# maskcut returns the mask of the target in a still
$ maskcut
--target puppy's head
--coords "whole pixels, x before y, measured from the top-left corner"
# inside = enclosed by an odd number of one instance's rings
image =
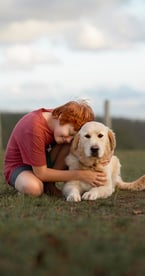
[[[99,159],[105,156],[109,155],[110,152],[114,151],[116,144],[115,135],[112,130],[107,127],[103,124],[98,122],[93,121],[85,124],[76,135],[72,143],[71,152],[76,155],[79,159],[90,158],[97,158]]]

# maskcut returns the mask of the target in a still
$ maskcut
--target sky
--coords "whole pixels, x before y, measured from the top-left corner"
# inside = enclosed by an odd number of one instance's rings
[[[98,117],[104,115],[104,103],[106,100],[110,101],[110,112],[112,117],[118,117],[145,120],[145,4],[145,0],[43,0],[6,0],[0,2],[0,111],[28,112],[42,107],[49,108],[53,108],[71,100],[86,99],[91,106]]]

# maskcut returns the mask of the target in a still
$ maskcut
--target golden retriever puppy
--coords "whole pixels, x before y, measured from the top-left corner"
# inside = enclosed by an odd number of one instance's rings
[[[98,122],[93,121],[85,124],[75,136],[71,146],[70,152],[66,159],[66,163],[70,169],[78,169],[82,170],[89,169],[98,171],[100,165],[103,160],[106,160],[111,152],[113,152],[116,146],[116,142],[115,135],[112,130],[103,124]],[[75,202],[83,200],[95,200],[99,198],[106,198],[112,195],[112,194],[117,186],[121,189],[136,190],[145,190],[145,175],[141,177],[135,181],[131,182],[124,182],[121,177],[120,169],[121,167],[119,159],[114,155],[113,155],[110,161],[107,165],[103,166],[103,170],[106,172],[108,181],[104,186],[99,186],[94,187],[87,183],[79,181],[70,181],[65,183],[63,187],[62,192],[65,197],[67,201],[75,201]]]

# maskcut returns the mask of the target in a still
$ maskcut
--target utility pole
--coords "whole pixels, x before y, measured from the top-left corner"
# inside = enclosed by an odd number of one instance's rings
[[[108,100],[106,100],[104,104],[104,117],[105,125],[106,125],[110,128],[112,128],[112,125],[110,113],[110,101]]]

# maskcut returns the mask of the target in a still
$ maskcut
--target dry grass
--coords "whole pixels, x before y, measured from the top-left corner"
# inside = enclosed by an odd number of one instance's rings
[[[5,184],[2,171],[3,154],[0,159],[1,160],[0,181],[0,228],[0,271],[1,275],[47,275],[62,276],[67,275],[72,276],[76,275],[83,276],[99,275],[114,276],[122,275],[127,276],[138,275],[140,276],[145,275],[145,265],[144,261],[145,251],[144,235],[145,223],[145,192],[139,192],[117,191],[108,199],[91,202],[69,203],[62,199],[54,198],[44,195],[39,198],[34,198],[30,196],[18,196],[16,192]],[[136,178],[144,173],[145,152],[122,151],[118,152],[122,165],[122,172],[124,179],[129,180]]]

